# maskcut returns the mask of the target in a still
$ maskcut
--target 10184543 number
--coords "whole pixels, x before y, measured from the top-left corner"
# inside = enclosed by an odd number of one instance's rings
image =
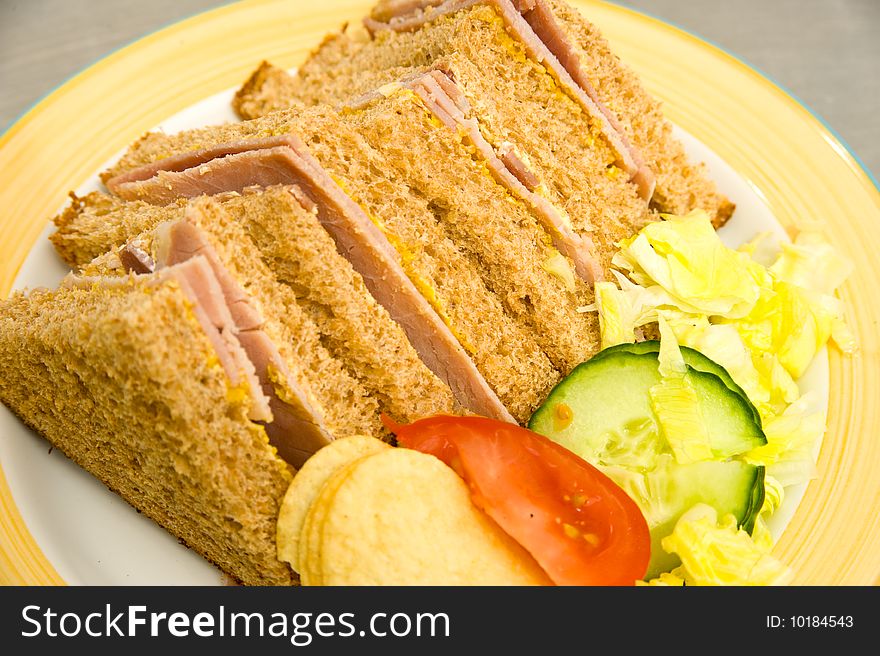
[[[850,615],[793,615],[785,617],[774,615],[768,615],[766,618],[766,624],[767,628],[789,628],[800,629],[823,628],[854,628],[854,618]]]

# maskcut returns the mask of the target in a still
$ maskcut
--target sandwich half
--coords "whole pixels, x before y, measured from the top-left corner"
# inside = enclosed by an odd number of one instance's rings
[[[258,374],[265,393],[271,400],[275,421],[267,427],[271,440],[285,460],[298,468],[314,452],[336,437],[356,434],[388,438],[379,414],[410,421],[432,414],[457,412],[451,391],[423,365],[400,328],[372,298],[348,262],[337,253],[329,236],[303,204],[308,202],[297,187],[275,187],[259,192],[232,195],[223,202],[207,196],[141,213],[119,211],[130,220],[139,216],[144,232],[128,240],[121,248],[84,266],[83,275],[146,273],[202,254],[213,267],[233,308],[240,339],[259,368]],[[104,225],[110,225],[108,213],[103,214]]]
[[[255,367],[232,329],[231,309],[223,300],[222,288],[206,258],[201,255],[153,274],[137,276],[69,277],[59,290],[18,293],[0,303],[0,400],[33,429],[135,507],[239,582],[252,585],[281,585],[294,583],[294,573],[276,557],[275,520],[293,472],[269,443],[266,426],[271,424],[269,401],[256,378]]]
[[[483,139],[476,119],[468,118],[451,78],[441,71],[431,70],[362,96],[338,110],[327,106],[280,112],[252,121],[167,135],[155,132],[142,138],[104,178],[109,188],[121,198],[140,203],[138,212],[153,213],[146,205],[173,203],[181,196],[239,191],[248,185],[297,184],[317,196],[318,218],[376,298],[403,327],[422,360],[451,388],[465,410],[524,422],[556,382],[599,348],[595,315],[578,310],[592,302],[592,282],[602,274],[612,252],[585,230],[578,233],[562,209],[535,191],[525,149],[516,149],[521,157],[503,157]],[[80,200],[60,219],[56,242],[68,250],[88,245],[81,217],[100,215],[105,224],[128,225],[129,219],[110,221],[100,205],[110,203],[105,197],[83,208]],[[410,284],[405,296],[388,294],[387,271],[402,271]],[[400,301],[423,303],[433,316],[401,312]],[[437,348],[431,332],[438,323],[454,341]],[[633,231],[617,222],[605,229],[619,240]],[[343,212],[320,213],[331,194]],[[381,258],[381,270],[363,252],[366,247]],[[456,360],[447,355],[458,348],[465,358]],[[318,194],[315,180],[328,189]]]
[[[388,0],[379,3],[365,20],[366,32],[351,27],[327,38],[293,76],[264,62],[239,91],[233,104],[243,118],[251,118],[298,104],[344,103],[352,97],[416,71],[437,66],[450,72],[473,107],[477,107],[488,119],[482,130],[496,148],[511,140],[528,149],[551,198],[562,199],[575,220],[604,225],[614,214],[601,208],[627,203],[632,214],[639,205],[627,196],[625,182],[634,183],[638,196],[656,211],[682,214],[699,207],[708,211],[717,228],[731,216],[735,206],[719,193],[700,165],[690,163],[669,122],[663,116],[660,103],[645,90],[635,73],[616,57],[598,30],[563,0]]]

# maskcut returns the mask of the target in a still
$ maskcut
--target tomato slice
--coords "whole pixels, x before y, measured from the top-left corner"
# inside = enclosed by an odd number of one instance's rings
[[[386,419],[386,426],[396,434],[399,445],[436,456],[455,470],[469,486],[473,502],[531,554],[555,583],[561,585],[631,585],[645,575],[650,557],[650,539],[648,525],[640,510],[627,494],[608,477],[578,456],[541,435],[509,423],[478,417],[435,416],[407,425],[398,425]]]

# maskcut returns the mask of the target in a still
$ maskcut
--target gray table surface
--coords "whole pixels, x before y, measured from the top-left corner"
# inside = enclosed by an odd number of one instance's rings
[[[880,20],[880,0],[628,0],[623,3],[676,24],[723,47],[753,65],[793,93],[837,131],[873,174],[880,174]],[[33,104],[67,78],[122,45],[177,20],[224,3],[213,0],[150,0],[142,3],[129,0],[0,0],[0,129],[5,128]]]

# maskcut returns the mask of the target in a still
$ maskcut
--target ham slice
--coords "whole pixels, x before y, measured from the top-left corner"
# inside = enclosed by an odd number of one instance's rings
[[[107,182],[108,190],[126,200],[139,200],[158,205],[168,204],[179,198],[193,198],[202,195],[215,195],[227,192],[240,192],[251,186],[267,187],[279,184],[287,184],[291,178],[291,168],[290,155],[292,148],[287,138],[260,139],[248,146],[248,142],[239,142],[207,151],[170,158],[168,170],[155,167],[166,160],[140,167],[120,176],[116,176]],[[220,152],[215,158],[205,162],[200,160],[202,152]],[[181,160],[199,162],[189,168],[174,170]]]
[[[520,158],[513,144],[509,142],[504,142],[498,150],[497,154],[504,165],[525,187],[528,191],[533,192],[538,188],[540,181],[537,176],[532,173]]]
[[[125,199],[138,199],[155,204],[165,204],[177,198],[241,191],[253,186],[296,185],[302,195],[313,204],[319,220],[334,240],[339,251],[362,277],[369,291],[402,328],[425,365],[449,386],[460,405],[474,413],[511,422],[515,421],[450,330],[405,274],[396,251],[385,236],[357,204],[348,197],[293,134],[280,137],[238,142],[169,158],[135,169],[108,181],[108,188]]]
[[[223,265],[213,247],[197,225],[199,209],[197,205],[190,205],[183,220],[163,225],[157,232],[156,248],[158,265],[172,267],[196,259],[204,259],[211,269],[235,329],[237,338],[253,367],[271,411],[272,420],[265,425],[270,441],[278,450],[279,456],[298,468],[315,452],[333,439],[320,412],[295,378],[273,342],[262,328],[264,319],[245,291]],[[284,399],[278,395],[273,377],[281,383]]]
[[[638,150],[627,138],[613,113],[602,103],[598,93],[581,67],[579,58],[544,0],[390,0],[379,5],[372,15],[364,20],[364,24],[371,34],[382,30],[414,31],[444,15],[450,15],[477,5],[488,5],[494,7],[504,21],[508,32],[522,43],[528,55],[537,62],[544,64],[561,86],[568,91],[595,123],[618,156],[617,165],[629,175],[643,199],[650,200],[655,187],[654,174],[646,165]]]
[[[155,247],[159,267],[170,266],[183,262],[198,255],[204,256],[211,266],[223,292],[225,302],[239,331],[244,331],[258,329],[263,323],[263,318],[254,306],[244,290],[226,269],[206,237],[194,222],[199,210],[190,205],[186,210],[185,219],[161,225],[156,232]]]
[[[170,281],[175,281],[192,305],[193,314],[210,342],[222,367],[233,386],[245,384],[253,401],[248,417],[255,421],[269,422],[273,419],[269,398],[264,394],[253,363],[237,337],[238,331],[225,300],[222,289],[206,257],[196,256],[176,265],[164,268],[152,276],[151,283],[160,284]],[[92,277],[69,275],[63,284],[81,287],[91,287],[95,285],[106,288],[123,287],[131,283],[128,277]]]
[[[264,149],[287,144],[286,136],[277,136],[217,145],[212,147],[175,155],[136,168],[116,176],[106,182],[108,189],[115,194],[124,197],[120,192],[124,185],[129,183],[145,181],[155,177],[158,173],[181,172],[198,167],[218,158],[254,150]]]

